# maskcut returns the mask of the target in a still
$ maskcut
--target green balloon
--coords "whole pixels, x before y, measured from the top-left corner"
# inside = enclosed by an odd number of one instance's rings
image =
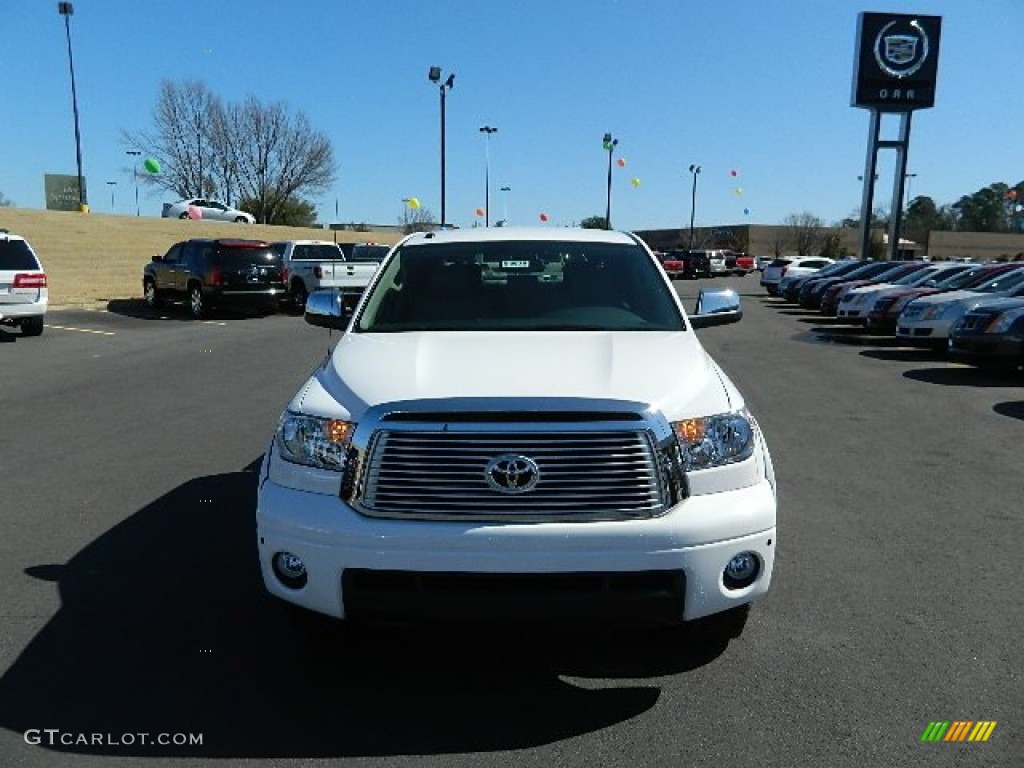
[[[159,162],[157,159],[150,157],[151,158],[146,158],[143,164],[146,171],[152,174],[159,174],[161,169]]]

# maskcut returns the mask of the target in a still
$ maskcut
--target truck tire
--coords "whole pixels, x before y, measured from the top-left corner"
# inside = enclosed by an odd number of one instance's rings
[[[293,283],[291,290],[292,300],[292,309],[297,314],[303,314],[305,311],[306,303],[308,296],[308,292],[304,284],[300,279]]]

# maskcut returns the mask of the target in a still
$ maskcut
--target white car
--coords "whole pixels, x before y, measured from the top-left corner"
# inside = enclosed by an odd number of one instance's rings
[[[231,207],[219,201],[202,198],[196,198],[172,203],[164,203],[161,216],[165,218],[195,219],[255,224],[255,219],[252,214]]]
[[[23,336],[38,336],[43,333],[45,315],[48,305],[48,289],[47,276],[37,256],[26,239],[5,229],[0,229],[0,324],[18,326]]]
[[[833,263],[834,259],[823,257],[781,257],[774,260],[763,269],[760,284],[769,295],[778,295],[778,288],[782,278],[790,276],[795,277],[810,274]]]
[[[507,621],[572,620],[671,625],[711,616],[734,636],[742,629],[747,605],[768,592],[777,544],[775,475],[763,435],[738,390],[702,347],[694,328],[735,322],[740,318],[739,297],[731,290],[702,292],[697,313],[688,317],[670,281],[645,243],[630,234],[587,229],[483,228],[412,234],[387,256],[350,318],[333,291],[311,293],[305,315],[310,323],[344,331],[332,355],[303,383],[281,417],[260,469],[256,515],[258,552],[265,587],[276,597],[305,609],[343,619],[413,621],[448,617]]]
[[[933,284],[966,269],[968,265],[945,263],[917,270],[891,282],[865,285],[853,289],[843,296],[838,305],[837,317],[853,324],[866,324],[868,315],[874,307],[877,301],[903,289],[923,285],[930,282]]]
[[[1014,296],[1024,291],[1024,267],[1000,273],[987,282],[969,290],[952,291],[924,296],[911,301],[899,316],[896,335],[898,339],[911,345],[946,350],[952,326],[969,311],[984,301],[993,298]]]

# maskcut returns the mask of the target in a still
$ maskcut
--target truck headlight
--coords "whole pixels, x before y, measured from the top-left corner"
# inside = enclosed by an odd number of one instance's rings
[[[323,418],[299,414],[286,411],[281,417],[276,436],[277,445],[283,459],[291,462],[319,468],[340,471],[344,468],[346,452],[356,427],[353,423],[341,420]]]
[[[683,454],[684,467],[687,471],[704,469],[742,461],[752,456],[754,445],[753,420],[747,410],[673,422],[673,428]]]

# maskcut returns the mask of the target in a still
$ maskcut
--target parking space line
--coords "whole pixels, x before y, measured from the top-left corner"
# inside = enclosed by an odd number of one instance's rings
[[[117,334],[114,332],[104,331],[72,327],[60,325],[55,325],[47,323],[45,327],[57,330],[61,330],[86,333],[98,335],[112,336]]]

